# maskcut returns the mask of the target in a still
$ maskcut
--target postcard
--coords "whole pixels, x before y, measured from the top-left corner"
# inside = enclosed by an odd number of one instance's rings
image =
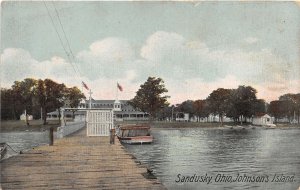
[[[1,162],[1,189],[196,189],[214,190],[219,189],[249,189],[300,190],[300,30],[300,2],[188,1],[1,1],[1,123],[0,134]]]

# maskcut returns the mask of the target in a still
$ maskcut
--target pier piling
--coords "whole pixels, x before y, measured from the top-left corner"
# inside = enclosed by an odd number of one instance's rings
[[[52,146],[53,146],[54,140],[54,129],[52,126],[49,130],[49,145]]]
[[[110,129],[110,144],[115,144],[115,129]]]

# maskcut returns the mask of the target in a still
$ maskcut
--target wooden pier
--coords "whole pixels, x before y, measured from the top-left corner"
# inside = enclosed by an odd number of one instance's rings
[[[143,176],[148,173],[146,167],[137,164],[130,153],[128,153],[117,139],[114,144],[109,144],[109,137],[86,137],[86,128],[79,132],[71,136],[55,141],[53,146],[41,146],[27,152],[2,161],[0,166],[1,172],[1,185],[4,190],[9,189],[39,189],[37,190],[46,189],[167,189],[156,179],[150,179]]]

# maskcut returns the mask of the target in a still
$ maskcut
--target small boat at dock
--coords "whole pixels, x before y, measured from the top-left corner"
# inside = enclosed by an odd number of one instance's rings
[[[225,125],[224,124],[224,128],[233,129],[233,126]]]
[[[224,125],[225,128],[232,129],[236,129],[234,130],[241,129],[245,129],[245,127],[244,126],[236,125],[234,126]]]
[[[236,125],[235,127],[234,125],[234,129],[245,129],[245,127],[240,125]]]
[[[7,151],[7,146],[9,146],[5,143],[0,143],[0,160],[2,160],[4,158]]]
[[[153,139],[153,136],[150,135],[150,127],[146,125],[121,125],[117,127],[117,136],[119,140],[123,143],[130,144],[147,144],[152,143]]]
[[[274,124],[267,124],[263,126],[265,129],[275,129],[276,127],[276,125]]]

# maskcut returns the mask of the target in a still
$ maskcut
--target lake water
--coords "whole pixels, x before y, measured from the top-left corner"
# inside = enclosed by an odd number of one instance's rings
[[[154,171],[154,175],[169,189],[249,189],[296,190],[300,185],[300,129],[271,129],[267,130],[258,128],[254,129],[241,130],[237,130],[214,128],[188,128],[184,129],[156,129],[151,131],[155,139],[153,143],[149,145],[125,145],[128,151],[135,155],[139,161],[150,166]],[[16,152],[27,150],[40,145],[49,144],[48,131],[40,132],[28,132],[6,133],[0,133],[0,142],[7,142]],[[268,176],[268,181],[260,182],[233,181],[237,175],[244,175],[257,178],[257,177]],[[271,182],[275,174],[289,176],[294,176],[294,182]],[[194,176],[194,181],[200,176],[212,177],[210,183],[205,182],[190,182],[192,181],[181,182],[187,176]],[[222,175],[227,176],[226,180],[232,176],[232,181],[221,182]],[[9,148],[7,157],[17,154]]]
[[[0,133],[0,142],[5,142],[9,145],[7,153],[5,157],[9,157],[17,154],[19,154],[15,152],[25,151],[37,146],[48,144],[49,144],[49,131],[39,132],[33,132],[27,131],[29,132],[16,132]]]
[[[155,176],[169,189],[256,189],[276,189],[297,190],[300,185],[300,129],[266,129],[258,128],[254,129],[238,130],[215,128],[188,128],[183,129],[155,129],[151,131],[155,139],[153,143],[149,145],[125,145],[128,151],[132,153],[138,160],[147,165],[152,169]],[[272,183],[275,174],[280,176],[282,173],[286,179],[290,179],[289,181],[279,182],[277,176]],[[236,180],[237,176],[243,176],[243,179]],[[212,177],[208,185],[208,178],[203,177]]]

